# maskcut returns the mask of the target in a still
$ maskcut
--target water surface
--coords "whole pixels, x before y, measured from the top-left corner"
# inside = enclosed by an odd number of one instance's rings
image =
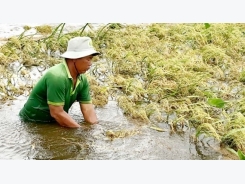
[[[1,105],[0,112],[1,121],[0,122],[0,159],[43,160],[64,160],[62,159],[81,160],[205,160],[236,159],[230,154],[223,152],[218,143],[211,139],[204,139],[197,143],[193,140],[194,130],[188,129],[184,132],[180,134],[176,133],[171,133],[167,123],[159,123],[158,126],[168,130],[164,132],[160,132],[150,128],[150,125],[134,120],[127,119],[123,114],[121,110],[114,101],[110,101],[104,108],[96,108],[96,112],[100,121],[97,125],[90,125],[83,123],[83,117],[80,111],[78,103],[74,103],[69,112],[74,119],[81,123],[82,127],[77,129],[71,129],[62,127],[57,124],[25,123],[20,121],[18,115],[19,111],[28,97],[20,96],[16,100]],[[110,139],[105,133],[109,130],[139,130],[138,134],[127,136],[123,138]]]

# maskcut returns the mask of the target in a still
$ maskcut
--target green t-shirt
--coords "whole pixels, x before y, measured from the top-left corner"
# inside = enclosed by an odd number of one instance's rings
[[[92,103],[89,91],[89,85],[86,76],[82,74],[78,77],[75,89],[73,91],[73,85],[72,78],[65,60],[63,62],[54,66],[47,70],[47,71],[40,79],[34,87],[30,94],[28,99],[24,106],[19,113],[20,117],[23,121],[34,122],[49,122],[56,121],[51,117],[48,104],[60,106],[63,106],[63,108],[67,113],[72,104],[76,101],[81,103],[86,104]]]

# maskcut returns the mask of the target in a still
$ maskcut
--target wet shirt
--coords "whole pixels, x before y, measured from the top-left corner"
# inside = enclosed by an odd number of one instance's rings
[[[51,122],[56,120],[50,116],[49,104],[57,106],[63,106],[64,111],[68,112],[69,109],[74,102],[77,101],[81,103],[86,104],[92,103],[89,91],[89,85],[86,76],[82,74],[78,77],[76,85],[73,90],[73,82],[67,65],[65,59],[63,62],[54,66],[47,70],[47,71],[40,79],[34,87],[30,94],[28,99],[24,106],[19,113],[20,117],[23,121],[36,122]]]

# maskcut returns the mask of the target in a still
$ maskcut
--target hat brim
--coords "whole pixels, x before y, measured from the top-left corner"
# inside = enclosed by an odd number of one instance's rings
[[[96,55],[100,55],[100,53],[94,50],[90,50],[92,49],[85,51],[81,52],[67,51],[59,56],[61,57],[71,59],[76,59],[91,55],[95,56]]]

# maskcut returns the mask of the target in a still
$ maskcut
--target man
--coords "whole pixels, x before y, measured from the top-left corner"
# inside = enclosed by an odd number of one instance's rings
[[[87,37],[76,37],[69,40],[68,43],[67,51],[60,56],[64,58],[63,62],[50,68],[41,78],[34,87],[26,103],[19,113],[21,120],[26,122],[58,122],[61,126],[73,128],[81,127],[68,113],[68,110],[75,101],[79,102],[81,111],[86,122],[93,124],[98,122],[98,120],[90,97],[88,80],[84,74],[90,67],[92,63],[91,61],[93,56],[101,54],[93,48],[91,38]]]

